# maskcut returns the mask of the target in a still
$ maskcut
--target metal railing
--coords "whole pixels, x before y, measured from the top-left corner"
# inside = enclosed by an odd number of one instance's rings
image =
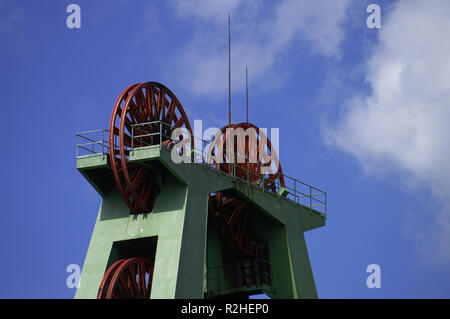
[[[105,156],[109,154],[109,150],[108,129],[99,129],[101,130],[96,130],[76,133],[76,154],[77,158],[80,157],[87,156],[100,155]]]
[[[278,172],[273,175],[275,177],[274,181],[267,182],[267,175],[256,174],[235,163],[231,164],[231,171],[230,175],[237,181],[242,183],[246,183],[261,189],[262,191],[279,197],[283,197],[298,204],[308,207],[315,210],[324,215],[326,215],[326,204],[327,196],[326,192],[301,181],[291,177],[283,173]],[[283,184],[281,179],[283,179]]]
[[[271,174],[258,174],[246,169],[245,165],[239,165],[235,159],[229,163],[217,163],[208,159],[211,154],[218,154],[218,151],[225,152],[213,140],[206,141],[192,135],[193,147],[191,143],[183,143],[183,149],[177,146],[182,139],[171,139],[171,132],[175,128],[162,121],[149,122],[136,124],[131,126],[131,139],[126,147],[130,152],[143,147],[158,146],[162,149],[172,150],[175,146],[179,154],[184,154],[184,161],[202,165],[219,173],[229,176],[238,183],[245,184],[278,197],[283,197],[291,201],[314,210],[326,217],[327,197],[326,192],[278,171],[277,166],[273,167]],[[96,154],[106,156],[109,152],[108,129],[99,130],[77,133],[77,157]],[[268,169],[269,165],[253,163],[259,167],[259,172],[263,168]]]
[[[171,139],[171,135],[172,127],[168,124],[162,121],[153,121],[150,122],[135,124],[131,126],[131,149],[134,149],[136,147],[143,147],[157,145],[162,145],[164,141]],[[138,132],[138,135],[134,134]]]
[[[253,260],[246,260],[242,262],[235,262],[233,269],[228,269],[222,266],[208,266],[206,276],[208,285],[207,286],[208,292],[215,294],[220,294],[224,292],[243,289],[258,289],[264,286],[268,289],[272,290],[273,275],[271,271],[271,264],[269,261],[252,259]]]
[[[283,197],[300,205],[302,205],[314,210],[326,217],[327,196],[326,192],[299,180],[298,180],[278,171],[277,165],[272,165],[270,174],[258,174],[251,171],[244,165],[239,165],[235,159],[230,163],[226,163],[218,164],[210,161],[208,157],[214,147],[216,155],[219,151],[225,152],[225,150],[219,148],[213,140],[207,141],[201,139],[194,136],[194,150],[191,150],[191,161],[204,165],[213,170],[227,175],[233,178],[236,182],[249,185],[257,188],[274,196]],[[259,166],[259,171],[263,168],[267,169],[271,165],[257,164],[253,164]],[[285,180],[283,184],[281,180]]]

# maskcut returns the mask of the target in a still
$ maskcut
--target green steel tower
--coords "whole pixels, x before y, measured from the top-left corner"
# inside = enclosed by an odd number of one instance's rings
[[[77,168],[101,196],[102,200],[82,272],[76,298],[220,298],[233,297],[244,298],[257,293],[264,293],[273,298],[318,298],[303,232],[326,225],[326,193],[285,175],[274,152],[270,151],[270,161],[251,161],[251,141],[257,141],[257,145],[264,144],[270,149],[270,142],[256,126],[248,123],[232,124],[219,131],[213,141],[208,142],[174,133],[179,129],[184,132],[192,132],[189,121],[179,101],[169,89],[155,81],[133,85],[124,90],[117,100],[112,113],[109,130],[91,131],[77,134]],[[241,141],[236,133],[240,130],[246,134]],[[276,162],[276,170],[270,169]]]

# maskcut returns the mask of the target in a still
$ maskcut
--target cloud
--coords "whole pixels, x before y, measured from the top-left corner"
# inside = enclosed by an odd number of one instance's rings
[[[184,1],[186,0],[174,0],[173,3],[175,7],[177,14],[183,16],[187,16],[196,18],[200,20],[204,20],[213,21],[221,20],[223,23],[226,19],[226,14],[233,11],[241,4],[241,0],[228,0],[222,1],[200,0]]]
[[[286,51],[293,48],[302,41],[306,41],[308,49],[327,58],[338,57],[340,53],[339,46],[344,36],[342,25],[350,0],[325,1],[285,0],[270,4],[254,0],[234,0],[217,2],[204,0],[197,0],[192,3],[179,0],[173,0],[172,4],[178,17],[195,21],[196,28],[189,46],[176,55],[175,72],[182,75],[179,79],[182,85],[187,85],[195,94],[223,96],[227,94],[228,79],[227,46],[227,13],[231,12],[232,28],[232,41],[231,46],[233,91],[238,92],[244,90],[244,75],[245,65],[249,65],[249,71],[252,79],[271,78],[270,85],[277,86],[283,82],[283,70],[275,67],[277,61],[281,60]]]
[[[353,155],[370,171],[379,172],[378,167],[391,167],[406,174],[408,180],[427,185],[440,204],[442,209],[436,213],[426,212],[431,221],[426,227],[417,225],[409,229],[424,250],[432,252],[433,256],[442,261],[450,261],[450,58],[450,21],[447,16],[450,9],[450,2],[445,0],[434,1],[432,6],[420,0],[399,0],[394,6],[379,32],[379,41],[366,65],[366,80],[371,89],[371,93],[356,95],[349,100],[344,111],[335,128],[326,132],[327,141]]]
[[[15,1],[7,1],[9,0],[0,2],[0,35],[10,34],[13,33],[16,26],[23,21],[23,13],[21,9],[17,7]]]
[[[341,25],[346,15],[349,3],[348,1],[290,1],[281,2],[277,9],[274,21],[266,26],[272,28],[271,37],[271,42],[275,50],[279,51],[292,42],[299,35],[305,37],[316,52],[328,57],[339,55],[339,45],[343,37],[343,29]]]

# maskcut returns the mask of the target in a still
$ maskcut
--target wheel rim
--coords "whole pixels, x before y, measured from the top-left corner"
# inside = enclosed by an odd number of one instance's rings
[[[188,131],[192,132],[188,118],[181,104],[174,94],[165,86],[156,82],[147,82],[131,86],[123,92],[116,103],[110,125],[112,129],[110,134],[111,162],[112,166],[116,171],[114,175],[120,193],[132,213],[142,213],[151,212],[160,188],[157,182],[156,172],[150,168],[141,164],[129,162],[129,155],[132,147],[139,147],[171,142],[171,134],[174,128],[183,128]],[[145,132],[149,134],[157,133],[162,135],[148,136],[132,141],[132,126],[155,121],[162,121],[168,125],[154,124],[145,124]]]
[[[239,256],[246,257],[250,257],[254,255],[254,240],[253,217],[253,212],[251,204],[224,193],[219,192],[209,198],[209,209],[215,225],[221,239],[233,252]]]
[[[212,154],[222,158],[223,163],[216,163],[212,165],[218,170],[224,171],[229,174],[233,174],[233,163],[226,163],[233,155],[237,159],[240,155],[242,163],[235,163],[235,176],[246,181],[247,177],[250,183],[264,187],[266,191],[277,192],[277,185],[284,187],[285,184],[281,166],[276,153],[272,150],[272,146],[270,141],[259,128],[252,124],[248,123],[240,123],[230,126],[235,129],[240,128],[244,130],[251,128],[249,135],[244,141],[236,139],[233,142],[236,155],[232,154],[227,154],[227,137],[228,133],[225,126],[216,136],[212,145],[223,149],[222,153],[213,154],[209,153],[208,163],[211,163]],[[251,257],[254,255],[255,245],[253,218],[254,209],[252,205],[245,201],[222,192],[217,192],[209,197],[209,209],[221,238],[238,256]],[[260,147],[266,146],[270,151],[271,160],[264,163],[261,162],[259,151],[260,143],[266,143]],[[274,165],[275,163],[277,167],[277,171],[272,173],[264,173],[260,170],[265,167],[267,168]],[[251,140],[256,143],[256,162],[252,162],[255,160],[255,149],[252,150]]]
[[[123,175],[123,170],[121,166],[120,150],[119,143],[119,138],[120,124],[123,107],[127,98],[132,90],[137,84],[133,84],[125,89],[118,97],[114,106],[110,121],[109,136],[109,145],[110,163],[116,185],[119,191],[128,207],[132,207],[131,203],[128,197],[124,196],[125,192],[126,182]]]
[[[152,284],[153,270],[154,262],[148,258],[138,257],[123,260],[109,273],[109,284],[106,288],[101,286],[102,290],[101,296],[105,299],[145,299],[150,298]],[[102,292],[106,289],[106,295]]]
[[[109,287],[112,277],[114,273],[117,269],[125,260],[126,259],[121,259],[113,264],[113,265],[109,267],[104,276],[102,280],[98,291],[97,298],[98,299],[106,299],[108,287]]]
[[[216,168],[229,174],[233,172],[232,156],[234,155],[237,160],[235,166],[235,172],[236,176],[247,181],[247,171],[251,172],[248,176],[250,183],[254,183],[263,178],[265,189],[276,193],[276,183],[284,187],[285,183],[281,165],[279,162],[278,156],[274,150],[272,150],[272,145],[270,141],[263,131],[256,126],[250,123],[238,123],[231,126],[232,129],[241,129],[245,131],[250,132],[248,138],[246,136],[245,141],[241,141],[235,138],[233,148],[236,153],[231,155],[226,153],[227,148],[228,126],[222,128],[215,137],[212,143],[212,149],[216,146],[224,151],[215,155],[222,158],[223,163],[212,163]],[[260,156],[260,144],[262,143],[261,148],[270,150],[270,154],[265,154],[271,158],[270,161],[262,163]],[[261,169],[269,170],[270,168],[277,171],[273,173],[266,173],[261,171]],[[208,163],[212,162],[213,151],[208,154]],[[253,139],[255,146],[251,145]],[[238,162],[239,158],[242,162]]]

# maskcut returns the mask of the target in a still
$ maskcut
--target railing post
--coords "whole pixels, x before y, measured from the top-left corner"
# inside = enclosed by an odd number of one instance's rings
[[[78,148],[79,140],[78,134],[76,134],[76,157],[78,157],[79,151],[78,153],[79,146]]]
[[[140,137],[140,145],[141,147],[145,147],[146,143],[145,145],[143,139],[147,137],[142,135],[146,135],[147,133],[146,128],[145,130],[145,125],[143,125],[139,127],[139,132],[138,136]],[[149,137],[152,138],[153,138],[153,136]]]
[[[280,180],[280,171],[281,170],[277,169],[277,179],[275,180]],[[277,184],[275,181],[275,189],[278,194],[279,194],[279,189],[277,189]]]
[[[162,139],[162,122],[161,120],[159,124],[160,128],[159,132],[160,138],[160,142],[159,145],[160,143],[160,147],[161,149]]]
[[[249,181],[250,177],[249,179],[250,175],[250,170],[249,163],[247,163],[247,184],[249,187],[250,183],[250,179]]]
[[[204,153],[206,146],[206,141],[201,138],[202,139],[200,139],[202,143],[200,144],[202,144],[200,152],[201,156],[200,154],[200,159],[201,163],[205,163],[204,154]],[[210,163],[207,163],[208,159],[208,158],[207,156],[206,161],[207,166]],[[195,135],[194,138],[195,140]]]
[[[191,133],[193,132],[188,131],[188,134],[190,134],[190,139],[191,159],[191,163],[196,163],[197,153],[196,155],[197,151],[195,148],[195,137]]]
[[[102,130],[102,159],[104,159],[105,155],[105,146],[104,139],[105,141],[104,134],[104,130]]]
[[[233,155],[233,179],[234,181],[236,176],[236,172],[235,159]]]
[[[264,179],[264,176],[261,172],[261,186],[264,194],[265,190]]]
[[[299,199],[297,195],[296,186],[296,180],[294,179],[293,178],[294,182],[294,195],[297,202],[298,203],[299,203]]]
[[[310,209],[312,209],[312,189],[310,185],[309,189],[310,187],[310,197],[309,195],[310,199]]]

